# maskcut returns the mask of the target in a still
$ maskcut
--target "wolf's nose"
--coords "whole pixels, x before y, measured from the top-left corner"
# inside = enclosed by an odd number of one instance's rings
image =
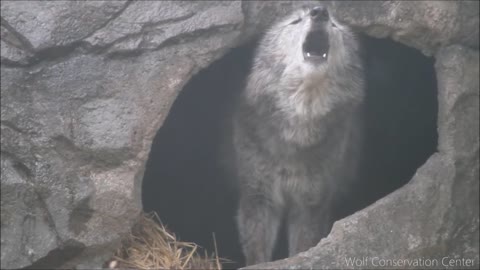
[[[317,21],[326,21],[329,19],[329,15],[326,7],[322,6],[317,6],[310,10],[310,15],[312,18],[313,19]]]

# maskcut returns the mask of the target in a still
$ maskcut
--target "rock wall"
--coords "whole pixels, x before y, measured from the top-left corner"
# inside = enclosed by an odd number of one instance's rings
[[[271,22],[301,3],[264,1],[200,1],[196,2],[156,1],[1,1],[1,268],[40,267],[69,267],[86,268],[99,267],[116,246],[122,234],[127,233],[140,209],[141,180],[153,137],[161,125],[178,93],[194,74],[220,57],[229,49],[260,33]],[[446,2],[442,1],[406,2],[333,2],[332,7],[337,17],[361,31],[377,37],[391,37],[435,57],[439,89],[439,151],[421,168],[409,184],[363,211],[336,223],[330,236],[320,242],[318,246],[293,258],[265,265],[261,268],[320,268],[345,267],[344,258],[367,256],[411,258],[434,256],[473,259],[478,268],[479,235],[478,192],[479,156],[478,9],[478,1]]]

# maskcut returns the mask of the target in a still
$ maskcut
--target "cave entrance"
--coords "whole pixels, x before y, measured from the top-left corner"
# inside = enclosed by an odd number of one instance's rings
[[[233,49],[223,57],[195,75],[183,89],[174,103],[167,118],[155,137],[145,172],[142,190],[144,212],[156,211],[163,223],[183,241],[195,242],[210,252],[214,251],[213,232],[216,239],[219,256],[236,262],[225,267],[241,267],[244,262],[239,243],[234,219],[236,200],[236,194],[228,186],[217,163],[222,119],[231,103],[232,95],[241,89],[241,82],[245,80],[255,44],[252,43]],[[344,202],[336,207],[335,218],[339,219],[358,211],[407,183],[417,169],[436,151],[437,143],[437,96],[435,72],[432,58],[427,58],[418,51],[387,39],[382,40],[365,37],[365,44],[367,71],[367,147],[359,183]],[[280,237],[275,259],[286,257],[286,237]]]
[[[230,188],[218,163],[222,124],[226,112],[231,105],[232,96],[241,89],[242,82],[246,78],[254,47],[252,43],[233,49],[224,56],[194,76],[182,90],[172,106],[168,116],[154,139],[145,172],[142,189],[143,208],[145,212],[155,211],[166,226],[182,241],[193,242],[204,248],[211,254],[215,249],[213,237],[214,232],[219,257],[238,262],[225,265],[229,267],[240,267],[243,261],[236,230],[234,216],[236,204],[235,194]]]
[[[437,93],[437,83],[433,57],[427,57],[417,50],[389,39],[379,39],[363,36],[362,40],[364,44],[367,86],[366,106],[367,110],[366,135],[366,150],[358,183],[353,187],[348,199],[337,209],[336,218],[340,219],[371,204],[404,185],[412,178],[416,171],[437,149],[438,136],[437,131],[437,114],[438,110]]]

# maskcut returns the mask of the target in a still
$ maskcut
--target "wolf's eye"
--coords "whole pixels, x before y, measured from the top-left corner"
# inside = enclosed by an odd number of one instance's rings
[[[297,19],[293,21],[290,23],[291,25],[299,23],[301,20],[301,18]]]

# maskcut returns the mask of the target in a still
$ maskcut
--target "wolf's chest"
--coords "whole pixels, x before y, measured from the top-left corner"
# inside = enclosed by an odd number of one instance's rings
[[[310,197],[316,194],[320,195],[326,183],[322,183],[322,179],[311,170],[305,166],[305,164],[300,165],[298,164],[291,164],[287,166],[283,166],[276,170],[276,175],[271,180],[270,186],[272,193],[272,198],[275,203],[281,205],[285,205],[290,203],[293,201],[302,200],[302,198]]]

